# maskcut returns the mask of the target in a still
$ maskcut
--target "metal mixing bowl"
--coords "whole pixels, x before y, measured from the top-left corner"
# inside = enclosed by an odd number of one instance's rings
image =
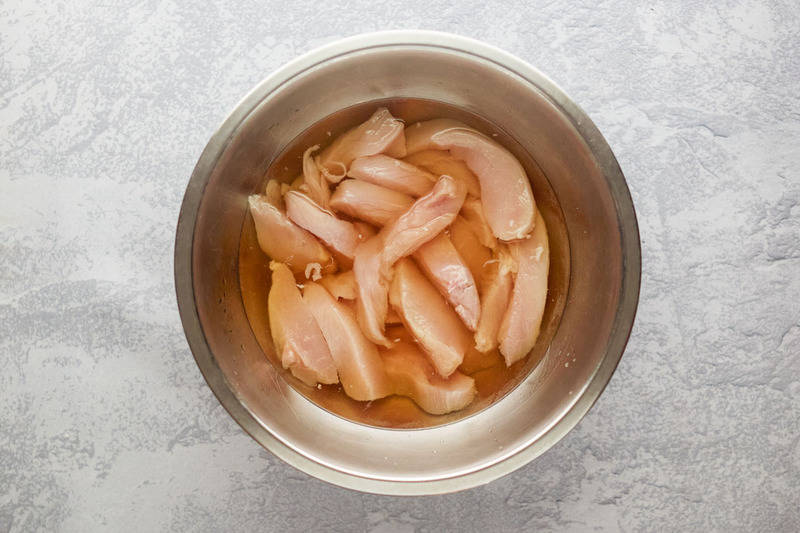
[[[244,429],[272,453],[311,475],[345,487],[385,494],[428,494],[455,491],[485,483],[522,466],[549,448],[577,424],[602,392],[621,357],[633,324],[639,292],[641,259],[637,223],[629,191],[615,157],[594,124],[554,83],[525,62],[493,47],[467,38],[434,32],[404,31],[363,35],[345,39],[306,54],[268,77],[243,99],[206,146],[189,181],[178,222],[175,253],[175,283],[184,330],[197,363],[217,398]],[[246,313],[240,281],[240,242],[248,220],[246,197],[262,185],[265,171],[300,134],[322,134],[324,119],[352,110],[353,117],[361,116],[378,101],[409,102],[406,111],[425,119],[425,102],[443,102],[465,120],[494,125],[499,139],[523,161],[548,225],[554,260],[542,339],[510,385],[493,403],[444,419],[445,425],[421,421],[415,429],[386,429],[359,418],[359,411],[337,412],[312,393],[298,389],[270,359],[275,350],[257,338]]]

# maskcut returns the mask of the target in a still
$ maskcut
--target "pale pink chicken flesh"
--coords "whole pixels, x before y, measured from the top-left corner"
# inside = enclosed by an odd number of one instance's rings
[[[399,192],[416,197],[426,194],[431,190],[438,177],[409,163],[384,155],[375,155],[356,159],[352,163],[347,174],[350,177],[369,182]]]
[[[498,347],[498,335],[499,329],[510,300],[513,284],[513,274],[516,270],[516,264],[504,246],[498,249],[498,257],[487,266],[485,280],[480,292],[481,304],[481,315],[475,335],[475,346],[478,351],[485,353]]]
[[[303,297],[321,330],[336,366],[343,389],[348,396],[358,401],[370,401],[389,395],[391,391],[381,358],[375,345],[366,339],[360,329],[352,310],[347,306],[336,301],[322,286],[312,282],[306,284],[303,293]]]
[[[315,263],[320,264],[322,272],[335,272],[337,267],[329,252],[325,248],[312,234],[293,223],[279,207],[267,201],[266,197],[258,195],[251,195],[248,199],[250,210],[255,226],[257,239],[260,247],[271,259],[288,265],[293,272],[299,275],[303,275],[308,264]],[[274,198],[274,187],[269,193]]]
[[[466,352],[470,348],[472,337],[457,315],[437,290],[410,259],[404,258],[397,263],[389,293],[389,300],[406,327],[424,349],[439,374],[444,377],[450,376],[461,363]]]
[[[469,223],[462,216],[457,216],[454,220],[449,229],[450,237],[451,241],[472,274],[478,288],[482,287],[486,263],[491,260],[491,250],[482,245],[474,233]]]
[[[523,168],[510,152],[489,137],[453,119],[434,119],[406,127],[385,108],[378,108],[367,121],[345,132],[314,157],[319,145],[308,148],[302,156],[303,173],[290,186],[270,179],[261,195],[248,198],[260,247],[271,258],[272,284],[268,297],[269,324],[281,364],[307,385],[341,382],[343,391],[354,400],[371,401],[394,393],[412,398],[424,411],[439,415],[465,408],[477,394],[474,380],[466,375],[500,364],[511,365],[529,354],[538,337],[547,296],[549,250],[545,224],[536,208],[531,187]]]
[[[422,245],[431,240],[452,223],[461,207],[466,196],[466,189],[463,184],[448,176],[442,176],[428,194],[420,198],[404,213],[392,223],[384,227],[379,234],[383,237],[385,246],[381,253],[381,273],[387,278],[391,266],[401,258],[411,254]]]
[[[530,238],[510,243],[509,248],[512,256],[516,262],[517,270],[510,303],[501,323],[498,336],[500,350],[509,366],[527,355],[534,346],[539,333],[547,297],[549,264],[549,243],[545,223],[541,215],[537,211],[535,226]]]
[[[441,149],[433,143],[432,136],[443,130],[453,128],[467,128],[467,126],[461,122],[451,119],[441,118],[415,123],[405,128],[406,156],[411,155],[424,150]]]
[[[406,153],[404,126],[403,122],[393,117],[387,109],[382,107],[377,110],[367,121],[339,136],[326,148],[319,154],[318,163],[322,173],[330,182],[337,183],[345,176],[350,165],[354,159],[361,157],[383,153],[393,157],[404,157]]]
[[[272,274],[272,283],[268,298],[268,311],[270,328],[275,347],[284,368],[289,369],[293,375],[311,387],[317,383],[330,384],[338,382],[337,369],[326,341],[314,317],[302,298],[292,273],[285,264],[272,261],[270,267]]]
[[[464,182],[467,188],[468,195],[480,198],[480,184],[478,179],[470,170],[463,161],[454,158],[448,151],[440,150],[424,150],[409,155],[403,159],[406,162],[428,171],[437,177],[443,175],[448,175]]]
[[[391,349],[381,352],[385,370],[392,387],[394,394],[409,397],[421,408],[430,414],[439,415],[459,410],[467,406],[474,398],[477,392],[473,379],[457,371],[453,372],[447,379],[439,375],[426,357],[414,344],[406,342],[398,342]]]
[[[501,145],[475,130],[468,128],[451,128],[442,130],[431,135],[431,141],[437,148],[448,149],[453,156],[464,161],[479,179],[481,186],[481,200],[489,224],[497,238],[508,241],[525,237],[533,227],[536,208],[530,183],[524,169],[517,159]]]
[[[354,258],[355,250],[359,243],[358,232],[351,222],[339,219],[330,211],[318,205],[307,195],[297,191],[289,191],[284,196],[288,216],[294,223],[308,231],[320,239],[329,247],[349,259]]]
[[[306,150],[303,155],[302,165],[303,171],[303,181],[309,197],[315,202],[323,208],[327,208],[330,197],[330,191],[328,183],[319,170],[312,156],[313,152],[319,149],[319,145],[314,145]]]
[[[453,245],[448,235],[444,232],[439,234],[436,238],[421,246],[413,255],[422,270],[447,300],[462,320],[469,330],[476,331],[481,310],[478,292],[475,281],[471,272]]]
[[[387,347],[391,344],[384,334],[386,316],[388,309],[388,286],[386,281],[381,275],[381,254],[384,244],[380,234],[379,234],[362,244],[357,248],[353,264],[353,269],[357,290],[356,304],[358,321],[364,333],[368,339],[377,344]]]
[[[497,245],[497,240],[491,228],[488,223],[482,203],[479,199],[468,197],[465,201],[461,209],[460,214],[467,222],[481,244],[489,248],[494,249]]]
[[[353,271],[350,270],[345,272],[323,276],[319,282],[334,298],[348,300],[355,300],[357,295],[357,287]]]
[[[333,210],[378,226],[382,226],[396,218],[410,207],[414,200],[411,196],[371,183],[355,179],[349,179],[343,181],[338,185],[331,198],[330,205]]]
[[[354,261],[353,268],[358,288],[358,318],[366,336],[379,345],[388,346],[389,341],[383,335],[387,310],[388,281],[391,277],[391,268],[397,260],[411,254],[422,245],[435,237],[454,219],[464,200],[466,193],[464,185],[447,176],[442,176],[429,194],[420,198],[404,213],[384,228],[374,237],[358,247]]]

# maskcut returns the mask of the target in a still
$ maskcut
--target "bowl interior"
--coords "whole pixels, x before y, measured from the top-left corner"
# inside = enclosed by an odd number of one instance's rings
[[[495,364],[473,374],[478,392],[477,398],[466,408],[450,414],[437,416],[427,414],[408,398],[393,396],[371,402],[357,402],[344,395],[339,386],[309,387],[282,369],[270,335],[267,312],[267,296],[270,285],[268,258],[258,246],[252,219],[248,212],[243,223],[239,248],[239,280],[243,303],[252,329],[263,353],[295,390],[319,406],[352,421],[387,428],[424,428],[456,421],[484,409],[518,385],[542,358],[558,325],[566,298],[569,278],[569,246],[562,212],[552,188],[539,167],[526,151],[500,128],[475,114],[444,103],[412,98],[397,98],[361,103],[339,111],[319,121],[290,142],[270,164],[265,178],[289,183],[300,174],[302,153],[309,146],[319,144],[323,146],[339,133],[365,120],[377,107],[386,106],[396,116],[411,124],[418,121],[444,117],[457,119],[487,134],[511,150],[523,164],[531,181],[538,207],[547,224],[550,241],[551,257],[548,298],[539,338],[530,356],[507,368],[496,350],[486,358]],[[254,364],[265,356],[260,353],[247,354]],[[263,191],[264,181],[253,192]]]
[[[599,133],[556,87],[534,70],[511,57],[472,41],[439,36],[410,42],[402,35],[348,43],[308,56],[267,79],[239,105],[201,157],[186,192],[176,244],[176,282],[181,313],[192,350],[211,387],[241,424],[261,443],[306,471],[348,486],[398,493],[431,492],[464,488],[463,479],[486,480],[518,466],[543,451],[570,429],[598,396],[619,359],[632,323],[638,291],[638,235],[629,195],[616,161]],[[285,180],[298,165],[299,137],[317,143],[330,127],[333,133],[366,117],[378,101],[388,103],[394,112],[410,121],[446,112],[497,137],[523,161],[548,225],[550,240],[554,250],[545,330],[531,357],[511,371],[508,387],[486,387],[487,394],[468,413],[435,420],[404,409],[402,418],[349,402],[341,403],[292,383],[270,359],[275,355],[265,329],[250,326],[263,321],[264,298],[269,285],[249,231],[246,197],[262,185],[268,168],[278,160],[286,162]],[[262,297],[243,297],[243,291],[256,295],[261,285]]]

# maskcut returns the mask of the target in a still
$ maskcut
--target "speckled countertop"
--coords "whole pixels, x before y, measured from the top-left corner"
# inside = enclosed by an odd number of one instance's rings
[[[40,8],[27,1],[5,0],[0,9],[0,531],[360,531],[377,533],[423,531],[798,531],[800,525],[800,16],[796,3],[743,0],[668,2],[532,2],[426,1],[232,2],[51,2]],[[482,488],[445,496],[410,499],[365,495],[327,485],[286,466],[245,435],[214,398],[191,358],[179,321],[172,282],[173,233],[186,181],[207,140],[239,98],[274,68],[314,46],[361,31],[415,27],[450,31],[482,39],[519,55],[551,76],[590,114],[612,146],[629,181],[641,225],[644,270],[640,309],[628,349],[606,392],[580,425],[544,456],[515,473]]]

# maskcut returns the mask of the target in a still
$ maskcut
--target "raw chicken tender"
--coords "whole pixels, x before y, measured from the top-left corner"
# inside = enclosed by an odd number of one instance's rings
[[[391,276],[391,268],[397,260],[410,254],[425,243],[437,236],[454,219],[464,200],[466,192],[464,186],[448,176],[442,176],[429,194],[420,198],[403,214],[393,222],[385,227],[374,237],[357,248],[353,268],[358,288],[358,318],[366,336],[375,343],[389,347],[389,342],[383,334],[387,310],[388,281]]]
[[[382,226],[393,220],[408,209],[414,201],[411,196],[365,181],[354,179],[349,179],[341,182],[336,189],[330,201],[330,206],[336,211],[378,226]]]
[[[337,370],[325,339],[317,323],[302,298],[291,271],[285,264],[272,261],[270,267],[272,274],[272,284],[268,298],[268,311],[270,328],[276,350],[284,368],[289,369],[293,375],[309,386],[313,386],[318,383],[329,384],[338,382]]]
[[[353,399],[361,401],[369,401],[389,395],[391,391],[381,358],[375,346],[364,337],[350,308],[338,302],[320,285],[310,282],[305,285],[303,297],[323,334],[338,372],[345,393]]]
[[[466,190],[463,184],[448,176],[442,176],[431,191],[426,195],[420,198],[404,213],[391,224],[386,226],[380,233],[385,243],[385,247],[382,251],[381,271],[384,276],[388,276],[388,271],[397,260],[412,253],[423,244],[431,240],[452,223],[463,203],[466,195]]]
[[[509,366],[527,355],[534,345],[538,336],[547,297],[549,262],[549,243],[545,223],[541,216],[537,211],[534,231],[529,238],[509,243],[509,249],[518,266],[510,303],[502,321],[499,332],[499,348]]]
[[[545,223],[537,209],[529,180],[520,162],[506,149],[491,138],[458,121],[441,117],[407,126],[382,106],[369,119],[332,139],[328,147],[310,146],[302,154],[302,173],[289,184],[269,179],[262,194],[247,198],[260,248],[269,256],[272,281],[267,300],[269,326],[281,365],[309,387],[340,382],[344,394],[357,401],[371,401],[394,394],[409,397],[424,411],[438,416],[465,408],[477,397],[476,379],[484,396],[491,398],[512,372],[505,368],[526,357],[537,341],[547,298],[550,248]],[[278,176],[291,180],[296,171],[288,161]],[[392,400],[375,405],[378,410],[394,405]]]
[[[478,179],[469,169],[463,161],[454,158],[448,151],[438,150],[424,150],[407,156],[403,160],[416,166],[424,169],[430,172],[435,176],[448,175],[464,182],[467,188],[468,195],[480,198],[480,184]]]
[[[428,193],[432,188],[438,177],[409,163],[384,155],[375,155],[357,159],[353,161],[347,174],[350,177],[365,181],[412,196],[418,197]]]
[[[381,252],[384,247],[384,241],[379,234],[360,245],[357,249],[353,264],[353,269],[357,290],[356,300],[358,321],[366,337],[373,342],[386,347],[390,347],[390,342],[384,335],[385,324],[388,308],[388,284],[381,274]]]
[[[453,372],[448,378],[441,377],[436,371],[423,353],[413,344],[406,342],[398,342],[391,349],[381,353],[385,369],[395,394],[409,397],[424,410],[435,415],[444,414],[464,408],[471,402],[477,393],[473,379],[457,371]]]
[[[443,232],[435,238],[422,246],[412,255],[430,280],[439,290],[469,329],[474,331],[477,327],[481,309],[477,288],[472,274],[455,248],[447,234]]]
[[[448,305],[440,294],[410,259],[406,258],[397,263],[389,294],[391,305],[399,314],[404,324],[427,353],[438,373],[444,377],[450,376],[461,363],[466,352],[470,347],[472,338],[457,315]]]
[[[475,130],[468,128],[452,128],[442,130],[432,135],[430,140],[437,148],[448,149],[453,156],[464,161],[479,179],[481,186],[481,199],[488,223],[496,237],[503,240],[511,240],[523,238],[533,229],[536,208],[530,184],[524,169],[517,159],[501,145]]]
[[[268,196],[252,195],[248,198],[250,210],[255,226],[257,239],[260,247],[271,259],[288,265],[295,274],[303,275],[307,265],[311,263],[316,263],[320,265],[323,272],[336,272],[336,265],[330,254],[320,242],[310,233],[293,223],[279,207],[267,201],[267,197],[275,198],[275,189],[268,188]]]
[[[484,353],[497,348],[498,342],[497,338],[499,329],[510,300],[513,284],[513,274],[516,270],[516,264],[504,247],[499,249],[498,259],[487,265],[487,274],[480,294],[481,300],[481,316],[475,336],[475,346],[477,350]]]
[[[290,191],[285,194],[284,198],[287,208],[288,217],[296,224],[314,234],[332,249],[349,259],[353,259],[356,247],[359,243],[358,232],[351,222],[339,219],[330,211],[321,207],[308,196],[298,191]],[[283,240],[281,235],[273,235],[273,240]]]
[[[353,160],[360,157],[383,153],[393,157],[404,157],[406,153],[404,130],[403,122],[393,117],[387,109],[382,107],[377,110],[367,121],[337,137],[319,156],[318,163],[322,173],[330,182],[337,183],[344,177]]]

